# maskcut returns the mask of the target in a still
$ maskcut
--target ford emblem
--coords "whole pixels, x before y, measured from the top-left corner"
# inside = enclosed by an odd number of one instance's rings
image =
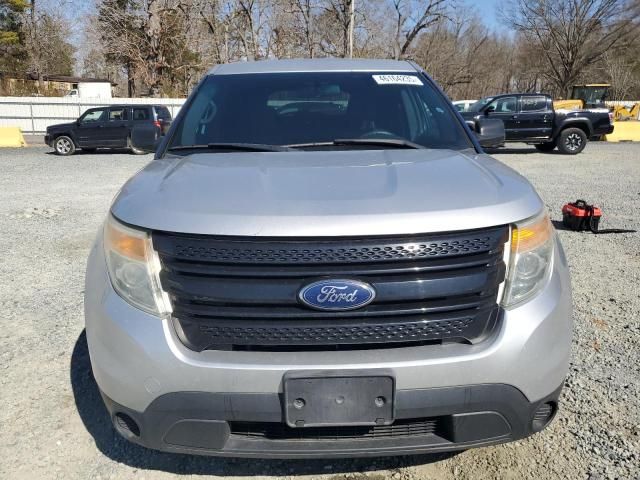
[[[331,279],[318,281],[307,285],[300,290],[299,295],[300,301],[311,308],[322,310],[342,311],[360,308],[372,302],[375,297],[375,290],[368,284],[360,281],[341,279]]]

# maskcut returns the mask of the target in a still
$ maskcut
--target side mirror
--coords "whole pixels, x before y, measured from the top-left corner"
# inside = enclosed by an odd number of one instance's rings
[[[499,119],[480,118],[476,122],[475,128],[475,133],[481,146],[484,148],[495,148],[505,144],[505,130],[503,121]]]
[[[495,111],[495,107],[493,106],[488,106],[484,111],[484,115],[487,116],[491,113]]]
[[[131,146],[139,150],[150,153],[154,153],[157,149],[160,143],[160,135],[159,137],[156,125],[146,122],[134,126],[131,131]]]

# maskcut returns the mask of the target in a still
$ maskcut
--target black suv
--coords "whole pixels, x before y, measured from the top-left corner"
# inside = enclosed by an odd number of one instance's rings
[[[53,125],[46,128],[45,143],[54,149],[58,155],[71,155],[79,148],[90,153],[98,148],[127,148],[135,154],[145,153],[135,148],[131,143],[131,131],[134,126],[146,124],[154,126],[158,137],[162,135],[167,131],[172,119],[167,107],[159,105],[113,105],[111,106],[87,109],[75,122]]]

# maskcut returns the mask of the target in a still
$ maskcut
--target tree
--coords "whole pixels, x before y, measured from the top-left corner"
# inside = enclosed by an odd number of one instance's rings
[[[139,3],[135,0],[103,0],[99,8],[98,21],[99,27],[103,33],[104,51],[109,61],[124,70],[128,79],[128,91],[131,96],[135,94],[139,86],[144,86],[146,95],[158,96],[164,91],[170,91],[173,95],[178,89],[175,82],[184,84],[186,78],[190,78],[189,71],[199,64],[199,57],[190,47],[188,39],[190,35],[189,27],[190,17],[194,13],[188,0],[147,0],[143,3]]]
[[[62,75],[73,75],[75,64],[74,54],[76,49],[66,40],[70,37],[70,28],[64,19],[51,13],[37,11],[32,3],[30,14],[23,23],[24,39],[24,46],[28,57],[27,66],[27,72],[36,77],[41,81],[45,75],[57,74]]]
[[[468,7],[460,8],[459,0],[287,0],[98,0],[98,24],[89,22],[87,26],[102,33],[101,42],[92,41],[82,56],[84,71],[107,71],[110,78],[128,77],[129,94],[185,95],[205,70],[216,64],[251,59],[335,56],[410,58],[424,66],[453,98],[470,98],[510,91],[541,91],[566,94],[572,84],[581,81],[619,80],[627,97],[640,90],[635,81],[640,75],[636,48],[629,47],[634,29],[640,28],[640,0],[506,0],[505,17],[514,22],[516,32],[499,35],[488,30],[481,16]]]
[[[303,41],[308,58],[314,58],[316,51],[316,47],[317,43],[314,25],[315,11],[316,7],[314,0],[291,0],[291,8],[294,15],[294,24],[297,28],[298,37],[302,39]]]
[[[137,43],[135,12],[138,6],[134,0],[104,0],[99,6],[96,26],[101,35],[101,43],[93,53],[99,52],[104,55],[105,62],[122,70],[127,79],[127,92],[130,97],[135,95],[136,91],[134,66],[132,49],[138,48]]]
[[[350,49],[350,31],[352,19],[352,2],[355,0],[324,0],[322,8],[323,10],[319,17],[320,28],[322,33],[321,47],[326,54],[333,56],[348,57]]]
[[[504,16],[525,39],[537,47],[537,52],[545,61],[545,75],[553,84],[560,96],[566,96],[585,68],[601,60],[606,53],[624,47],[638,30],[638,26],[632,17],[627,16],[628,0],[511,0],[504,12]]]
[[[209,60],[210,64],[228,63],[234,57],[230,34],[232,19],[232,14],[222,0],[196,0],[193,5],[194,10],[196,17],[192,22],[192,31],[197,42],[195,50],[200,52],[201,57]],[[205,29],[198,28],[201,24]]]
[[[53,74],[72,75],[74,68],[74,49],[68,40],[70,34],[67,22],[61,17],[54,13],[43,11],[36,7],[35,0],[28,2],[24,0],[0,0],[0,71],[19,76],[29,75],[38,79],[37,89],[40,93],[44,76]]]
[[[406,56],[409,49],[421,33],[436,23],[445,16],[444,8],[445,4],[445,0],[391,0],[394,9],[395,19],[394,58],[399,59]]]
[[[26,53],[24,49],[22,25],[23,15],[29,5],[27,0],[0,0],[0,71],[16,74],[24,70],[23,62],[26,60]]]
[[[462,13],[446,17],[441,17],[433,24],[431,29],[422,36],[416,46],[413,56],[438,82],[446,92],[460,91],[462,85],[469,85],[474,78],[488,75],[479,57],[489,38],[488,32],[476,16]]]
[[[602,67],[604,71],[602,74],[611,84],[611,88],[608,95],[608,100],[620,101],[628,99],[631,92],[639,86],[640,80],[635,74],[640,66],[640,61],[635,58],[627,58],[624,56],[611,54],[607,53],[603,58]]]

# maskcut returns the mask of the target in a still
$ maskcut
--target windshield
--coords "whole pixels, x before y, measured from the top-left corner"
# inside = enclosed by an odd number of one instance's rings
[[[602,86],[574,86],[571,99],[580,99],[584,101],[587,105],[593,105],[602,104],[605,100],[608,89],[608,87]]]
[[[312,72],[308,73],[292,73],[211,75],[201,85],[169,142],[169,150],[185,151],[191,146],[219,144],[243,144],[289,146],[300,148],[312,144],[331,144],[333,148],[362,148],[366,142],[334,142],[341,139],[401,140],[429,148],[452,149],[460,150],[473,147],[468,137],[448,106],[444,97],[417,74],[395,75],[371,72]],[[378,141],[372,148],[393,148],[390,143]]]
[[[471,111],[475,112],[479,111],[486,105],[491,102],[494,98],[495,97],[485,97],[470,105],[467,111]]]

